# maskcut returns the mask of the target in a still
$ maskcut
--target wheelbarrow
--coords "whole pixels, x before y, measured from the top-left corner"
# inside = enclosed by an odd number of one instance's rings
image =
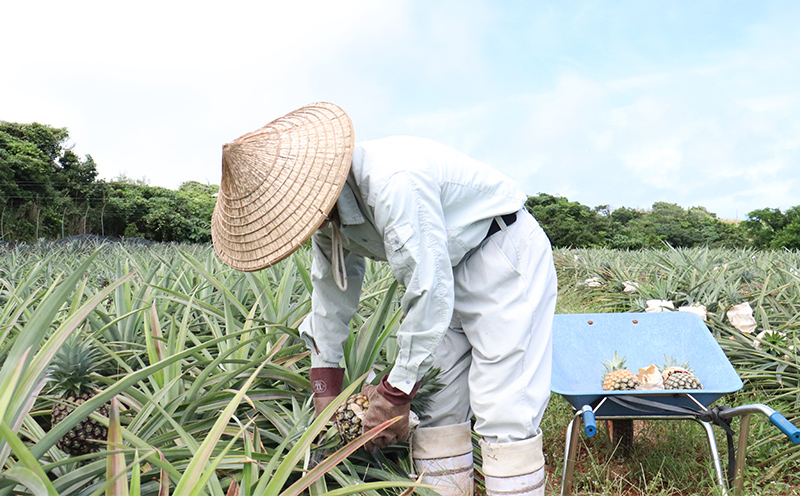
[[[553,374],[551,390],[565,398],[574,409],[574,416],[567,428],[561,495],[571,495],[573,473],[577,456],[577,443],[582,424],[584,433],[591,438],[597,431],[596,420],[606,420],[622,425],[635,419],[648,420],[694,420],[703,427],[707,437],[711,459],[722,494],[727,495],[728,486],[741,495],[750,414],[763,414],[795,444],[800,444],[800,430],[779,413],[766,405],[754,404],[732,407],[711,405],[722,396],[739,390],[743,384],[714,337],[700,317],[689,312],[660,312],[654,313],[598,314],[556,314],[553,328]],[[704,386],[699,390],[654,390],[606,391],[602,389],[603,363],[615,353],[626,356],[626,364],[633,370],[664,362],[665,356],[673,357],[680,362],[688,362]],[[713,429],[714,425],[725,429],[729,444],[728,475],[724,477]],[[740,417],[737,451],[733,451],[733,432],[730,427],[733,417]]]

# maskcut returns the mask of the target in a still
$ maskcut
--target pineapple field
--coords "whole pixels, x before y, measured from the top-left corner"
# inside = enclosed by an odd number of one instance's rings
[[[427,488],[417,487],[406,445],[397,445],[373,454],[359,449],[372,434],[342,436],[328,417],[348,411],[348,397],[356,392],[372,370],[379,378],[398,354],[393,336],[401,320],[400,288],[385,264],[368,262],[360,309],[345,349],[345,392],[327,408],[330,414],[315,421],[308,372],[311,362],[295,328],[310,309],[310,252],[304,248],[274,267],[254,273],[237,272],[222,264],[209,245],[98,243],[88,240],[71,243],[0,245],[0,495],[258,495],[431,494]],[[702,313],[710,330],[745,384],[743,389],[717,402],[728,404],[765,403],[800,424],[800,362],[797,351],[800,310],[800,253],[696,248],[631,251],[592,249],[554,251],[560,280],[558,313],[639,312],[649,309]],[[584,438],[573,486],[575,494],[717,494],[704,439],[694,422],[636,422],[632,450],[621,457],[602,423],[595,438]],[[793,445],[765,419],[753,416],[750,432],[745,487],[749,494],[800,494],[800,447]],[[559,494],[565,430],[572,417],[571,407],[555,394],[543,421],[548,474],[548,494]],[[438,386],[434,370],[426,375],[411,410],[424,407],[425,396]],[[677,358],[668,366],[691,370]],[[475,460],[480,463],[480,449],[475,439]],[[476,493],[481,494],[479,466]]]

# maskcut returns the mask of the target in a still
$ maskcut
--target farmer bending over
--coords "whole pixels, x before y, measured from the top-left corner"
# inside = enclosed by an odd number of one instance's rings
[[[299,329],[312,355],[310,377],[315,387],[314,403],[317,415],[341,392],[343,347],[350,331],[349,324],[358,307],[366,257],[387,261],[395,277],[406,288],[401,302],[405,317],[397,333],[399,354],[390,373],[376,386],[363,386],[370,403],[363,426],[365,431],[397,416],[403,416],[365,446],[369,450],[407,439],[409,406],[421,378],[432,367],[439,367],[444,388],[434,394],[411,441],[417,470],[444,495],[472,494],[472,428],[480,435],[487,494],[544,494],[544,463],[539,425],[550,395],[552,321],[556,302],[557,285],[549,239],[524,206],[526,195],[512,180],[487,166],[432,140],[408,137],[392,137],[355,144],[351,120],[338,106],[320,102],[299,109],[223,146],[221,185],[212,223],[214,246],[221,259],[237,270],[256,271],[283,260],[311,237],[313,242],[313,281],[312,310]]]

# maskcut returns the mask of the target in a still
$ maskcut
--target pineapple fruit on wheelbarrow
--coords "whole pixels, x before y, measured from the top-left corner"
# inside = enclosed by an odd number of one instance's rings
[[[611,359],[603,362],[605,370],[602,380],[603,391],[616,391],[649,390],[657,389],[672,390],[686,390],[703,389],[702,385],[698,378],[691,373],[688,363],[678,364],[674,358],[666,357],[666,363],[660,367],[651,364],[645,368],[640,368],[638,376],[625,367],[627,357],[621,356],[615,351]],[[632,448],[633,440],[634,425],[632,420],[622,419],[609,421],[609,427],[612,444],[619,446],[623,455],[629,454]]]

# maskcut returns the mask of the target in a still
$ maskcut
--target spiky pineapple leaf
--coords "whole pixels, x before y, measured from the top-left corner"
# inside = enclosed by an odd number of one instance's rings
[[[17,435],[8,425],[5,421],[0,421],[0,434],[8,443],[12,451],[18,458],[22,466],[12,468],[20,468],[14,473],[21,477],[31,478],[31,482],[35,483],[35,488],[44,487],[45,493],[39,492],[39,494],[50,496],[58,496],[58,493],[35,456],[34,457]],[[34,487],[29,488],[34,489]]]

